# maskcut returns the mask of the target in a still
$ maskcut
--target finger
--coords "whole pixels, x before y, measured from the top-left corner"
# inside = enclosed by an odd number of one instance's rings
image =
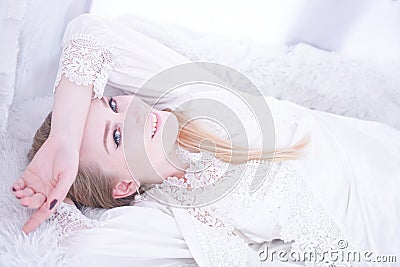
[[[34,230],[51,215],[53,210],[49,210],[47,203],[48,202],[44,202],[40,207],[40,208],[35,211],[31,216],[27,223],[23,226],[22,230],[27,234],[33,231]]]
[[[27,187],[23,190],[22,189],[22,193],[23,193],[25,197],[29,197],[34,195],[36,193],[31,189],[33,188]]]
[[[35,193],[34,195],[27,197],[21,199],[20,202],[21,205],[30,208],[35,209],[41,207],[46,200],[46,197],[41,193]]]
[[[34,191],[29,187],[26,187],[25,189],[14,192],[14,195],[19,199],[32,196],[34,195]]]
[[[23,190],[26,186],[26,185],[25,181],[21,178],[20,178],[16,180],[12,186],[12,191],[14,192],[19,190]]]
[[[10,188],[10,191],[13,193],[17,191],[17,189],[16,189],[14,184],[12,184]]]
[[[29,233],[34,230],[43,222],[55,211],[58,206],[65,198],[67,194],[70,187],[75,179],[75,175],[71,176],[71,175],[67,176],[64,172],[60,177],[56,186],[50,193],[47,199],[40,208],[33,213],[31,217],[26,224],[22,228],[25,233]]]

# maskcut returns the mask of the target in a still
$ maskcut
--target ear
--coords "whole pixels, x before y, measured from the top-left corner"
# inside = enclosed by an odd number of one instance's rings
[[[116,199],[123,198],[131,195],[136,192],[136,185],[134,181],[130,180],[124,181],[126,180],[122,180],[117,183],[113,190],[113,197]]]

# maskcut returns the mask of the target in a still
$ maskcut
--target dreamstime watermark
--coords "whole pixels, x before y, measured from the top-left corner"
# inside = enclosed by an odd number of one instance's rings
[[[324,266],[337,266],[334,264],[343,263],[397,263],[397,256],[393,255],[380,255],[368,250],[362,251],[348,250],[348,242],[345,240],[337,240],[337,249],[330,249],[326,251],[318,251],[314,250],[302,251],[289,251],[282,249],[277,249],[277,250],[269,248],[268,244],[258,251],[258,257],[260,261],[264,263],[278,262],[309,262]]]

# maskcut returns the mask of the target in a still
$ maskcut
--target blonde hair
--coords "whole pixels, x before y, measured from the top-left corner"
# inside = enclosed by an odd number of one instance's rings
[[[171,112],[177,117],[179,125],[179,132],[177,141],[180,146],[192,152],[199,152],[201,143],[201,149],[211,152],[215,155],[215,157],[225,162],[237,164],[244,163],[250,160],[263,160],[279,162],[279,161],[292,160],[299,158],[303,150],[310,141],[309,136],[304,137],[297,143],[289,148],[279,149],[272,151],[264,151],[238,146],[232,146],[231,142],[207,130],[197,122],[190,121],[188,117],[181,111],[179,112]],[[209,142],[202,142],[205,140]]]
[[[309,137],[304,138],[296,144],[288,148],[271,151],[250,150],[246,148],[237,146],[233,147],[229,141],[217,135],[206,130],[203,126],[196,122],[187,123],[188,119],[184,113],[166,110],[173,113],[177,117],[180,131],[178,135],[177,142],[181,147],[193,152],[199,152],[201,143],[201,149],[214,153],[215,157],[226,162],[230,162],[236,164],[244,163],[249,160],[255,160],[282,161],[295,159],[299,157],[303,149],[309,142]],[[76,178],[67,195],[75,204],[91,207],[100,208],[109,208],[130,205],[133,200],[136,193],[128,197],[117,199],[113,197],[113,190],[118,181],[113,174],[99,168],[95,162],[88,164],[83,164],[80,161]],[[47,139],[50,133],[51,127],[51,119],[52,113],[50,112],[35,134],[31,148],[28,154],[29,161],[31,161],[36,153]],[[202,141],[209,140],[208,144]]]

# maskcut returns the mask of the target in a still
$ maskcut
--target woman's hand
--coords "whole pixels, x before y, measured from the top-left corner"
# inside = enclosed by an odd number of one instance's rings
[[[79,161],[79,150],[74,146],[69,145],[67,141],[50,135],[21,176],[12,186],[12,190],[15,196],[20,199],[20,204],[26,207],[33,208],[38,208],[31,217],[29,221],[24,225],[23,230],[26,233],[31,232],[51,215],[55,211],[57,206],[64,200],[72,184],[75,180],[78,169]]]
[[[23,232],[28,233],[32,231],[43,222],[55,211],[57,206],[63,201],[70,187],[75,180],[78,169],[79,161],[79,152],[83,135],[85,123],[90,106],[92,90],[92,85],[77,85],[62,75],[62,79],[56,89],[51,121],[51,128],[49,136],[37,153],[22,175],[13,186],[13,191],[16,197],[20,198],[21,204],[30,208],[38,208],[28,221],[23,228]]]

